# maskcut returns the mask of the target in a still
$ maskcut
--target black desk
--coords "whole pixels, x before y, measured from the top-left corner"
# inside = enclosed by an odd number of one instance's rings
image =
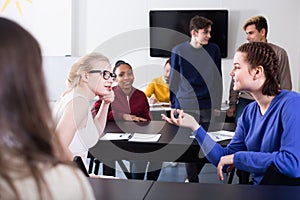
[[[189,183],[161,182],[145,181],[137,180],[89,178],[91,184],[97,199],[114,200],[121,200],[125,199],[136,200],[134,199],[141,200],[143,199],[148,200],[158,200],[162,199],[181,200],[183,199],[194,200],[204,199],[215,200],[219,199],[224,200],[264,200],[268,199],[277,200],[298,200],[300,196],[300,186],[264,186],[242,185],[220,184]]]
[[[96,158],[101,161],[110,160],[136,160],[157,161],[164,162],[162,161],[191,162],[198,162],[200,158],[204,157],[200,150],[200,148],[196,140],[190,138],[191,134],[191,130],[187,128],[179,127],[168,123],[164,121],[138,122],[123,122],[108,122],[104,132],[127,132],[134,133],[132,132],[147,133],[160,133],[161,137],[158,142],[142,143],[138,142],[118,141],[107,141],[99,140],[95,146],[89,149],[89,152]],[[215,123],[208,126],[208,124],[203,124],[204,127],[210,131],[214,131],[223,129],[226,130],[234,130],[235,126],[234,124],[220,123]],[[230,141],[223,141],[219,143],[225,146]]]
[[[119,179],[112,179],[94,178],[90,178],[88,179],[92,187],[96,197],[96,199],[107,200],[126,200],[130,199],[131,200],[143,200],[150,189],[154,181],[129,180]]]
[[[220,184],[189,183],[159,182],[154,182],[154,183],[146,197],[145,200],[169,199],[176,200],[180,200],[184,199],[195,200],[204,199],[215,200],[219,199],[224,200],[264,200],[268,199],[275,200],[285,200],[299,199],[300,195],[300,187],[294,186],[264,186],[242,185]]]

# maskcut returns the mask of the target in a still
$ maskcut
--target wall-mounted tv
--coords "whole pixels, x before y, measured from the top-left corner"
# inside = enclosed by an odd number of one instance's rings
[[[228,36],[228,10],[153,10],[149,12],[150,28],[150,57],[170,57],[171,51],[173,47],[182,42],[186,41],[190,37],[189,24],[191,18],[196,15],[202,16],[212,20],[213,23],[210,42],[214,42],[220,47],[221,53],[222,58],[226,58],[228,45],[227,46]],[[179,35],[177,32],[183,33]]]

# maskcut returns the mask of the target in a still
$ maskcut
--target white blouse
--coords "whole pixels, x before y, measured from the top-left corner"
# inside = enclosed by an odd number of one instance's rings
[[[77,130],[71,143],[69,146],[70,151],[74,154],[72,155],[78,155],[82,157],[82,158],[86,160],[87,158],[88,149],[95,145],[99,139],[99,134],[93,119],[92,114],[90,108],[88,111],[87,117],[87,122],[85,127]],[[55,123],[57,124],[61,118],[64,112],[66,107],[70,102],[76,98],[84,98],[90,105],[90,103],[87,98],[80,94],[76,93],[68,93],[57,101],[54,107],[53,114]],[[75,120],[75,118],[71,119],[69,120]]]
[[[74,199],[91,200],[95,199],[93,191],[91,186],[87,179],[82,172],[76,169],[72,169],[68,166],[60,164],[56,166],[49,169],[45,169],[43,175],[46,183],[48,187],[53,200],[70,199]],[[38,190],[36,186],[35,180],[31,177],[21,178],[15,178],[14,183],[17,190],[20,195],[22,200],[36,200],[40,199],[38,194]],[[8,185],[4,179],[0,179],[0,183],[1,191],[0,199],[14,199],[15,195]],[[42,195],[46,200],[50,199],[49,194],[43,190]]]

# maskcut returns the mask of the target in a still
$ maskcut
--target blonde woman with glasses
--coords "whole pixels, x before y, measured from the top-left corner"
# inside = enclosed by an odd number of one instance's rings
[[[96,144],[102,134],[106,124],[106,118],[109,106],[114,99],[114,94],[112,90],[112,84],[115,78],[115,74],[112,73],[108,58],[98,53],[90,53],[82,57],[76,62],[72,66],[67,78],[67,84],[69,88],[62,96],[56,104],[53,112],[55,120],[57,124],[56,129],[60,140],[64,148],[68,155],[68,160],[72,160],[74,155],[81,156],[86,164],[88,149]],[[90,107],[96,95],[103,101],[100,108],[93,119]]]

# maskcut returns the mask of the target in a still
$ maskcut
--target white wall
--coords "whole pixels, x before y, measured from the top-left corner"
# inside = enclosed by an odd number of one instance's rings
[[[76,0],[73,5],[78,10],[78,6],[84,4],[84,10],[80,10],[80,14],[86,21],[83,28],[85,32],[85,36],[73,42],[79,46],[84,46],[84,48],[77,49],[71,52],[77,56],[96,49],[101,51],[109,57],[113,63],[118,59],[124,59],[133,65],[136,77],[135,82],[135,87],[144,87],[153,77],[158,76],[162,73],[162,66],[165,60],[161,58],[150,58],[149,51],[145,46],[149,46],[148,39],[148,32],[143,30],[149,27],[149,19],[148,14],[150,10],[157,9],[229,9],[229,24],[228,57],[222,60],[222,65],[224,81],[224,89],[223,100],[228,99],[228,94],[230,78],[228,74],[232,66],[232,59],[236,48],[246,41],[244,32],[242,26],[245,21],[252,16],[260,14],[265,16],[268,20],[269,26],[269,31],[268,40],[283,47],[287,50],[289,56],[292,74],[293,90],[300,91],[300,81],[298,77],[300,64],[299,53],[299,46],[300,4],[298,0],[289,0],[285,1],[277,0],[252,0],[250,4],[239,0],[189,0],[183,1],[177,0],[135,0],[127,1],[113,0],[106,2],[95,0]]]
[[[50,92],[50,98],[54,99],[65,87],[66,74],[71,63],[69,58],[63,56],[70,54],[77,57],[96,49],[109,57],[113,64],[118,59],[123,59],[134,65],[135,87],[143,87],[153,78],[162,74],[162,67],[166,58],[150,58],[149,53],[149,37],[147,29],[149,25],[149,11],[155,9],[229,9],[228,57],[222,60],[224,87],[223,100],[228,99],[229,73],[232,66],[232,59],[236,48],[246,40],[242,25],[247,19],[254,15],[262,14],[268,19],[269,27],[268,40],[285,48],[289,55],[292,74],[293,89],[300,92],[300,79],[298,78],[300,62],[300,41],[299,37],[300,29],[300,0],[254,0],[250,2],[237,0],[163,0],[131,0],[127,1],[117,0],[104,1],[98,0],[32,0],[31,4],[24,0],[22,4],[23,13],[21,17],[16,8],[13,0],[7,9],[0,16],[6,16],[15,19],[31,31],[37,38],[41,44],[45,58],[45,66],[47,82]]]
[[[48,92],[49,100],[52,101],[56,101],[67,88],[66,81],[70,66],[76,61],[77,57],[54,56],[44,56],[43,59],[44,75],[45,73],[46,84],[48,88]]]
[[[71,4],[71,0],[50,0],[32,0],[32,4],[28,1],[24,0],[20,2],[19,0],[22,13],[19,12],[15,3],[17,1],[10,1],[10,2],[4,11],[0,13],[0,17],[5,17],[13,20],[19,23],[35,36],[35,37],[39,42],[42,47],[43,55],[52,56],[62,56],[71,54],[71,13],[72,9]],[[2,9],[5,1],[3,0],[0,3],[0,9]]]

